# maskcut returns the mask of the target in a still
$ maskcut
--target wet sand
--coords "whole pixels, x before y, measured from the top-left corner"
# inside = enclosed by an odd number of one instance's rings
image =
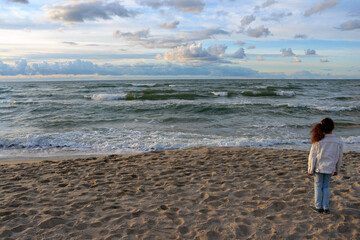
[[[196,148],[152,152],[134,155],[97,157],[67,160],[55,160],[9,163],[0,163],[0,239],[250,239],[360,239],[360,153],[348,152],[344,154],[344,162],[340,174],[331,180],[331,199],[330,206],[331,214],[319,214],[311,211],[309,207],[313,201],[313,178],[307,175],[307,160],[308,152],[292,150],[282,150],[236,147],[198,147]]]

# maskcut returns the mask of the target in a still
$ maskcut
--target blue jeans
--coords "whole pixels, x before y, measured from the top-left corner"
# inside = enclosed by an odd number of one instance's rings
[[[328,174],[316,173],[314,175],[314,187],[315,203],[315,207],[318,209],[329,209],[329,203],[330,191],[329,187],[332,174]]]

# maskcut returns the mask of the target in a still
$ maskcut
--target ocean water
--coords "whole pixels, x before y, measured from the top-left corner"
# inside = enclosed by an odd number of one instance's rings
[[[263,80],[186,80],[104,81],[46,82],[42,81],[26,82],[0,82],[0,161],[18,159],[46,158],[112,154],[127,154],[158,150],[204,146],[246,146],[310,150],[309,132],[312,125],[325,117],[331,117],[336,122],[336,129],[334,133],[344,141],[346,151],[360,151],[360,80]]]

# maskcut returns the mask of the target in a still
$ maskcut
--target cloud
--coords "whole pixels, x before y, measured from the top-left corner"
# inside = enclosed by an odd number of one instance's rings
[[[268,28],[266,28],[262,25],[263,26],[260,26],[256,28],[248,28],[246,31],[247,35],[251,36],[252,37],[258,38],[263,36],[265,37],[271,34],[270,33],[270,32]]]
[[[207,49],[203,48],[201,43],[195,44],[197,43],[193,43],[186,46],[181,46],[177,47],[172,50],[165,53],[163,59],[167,61],[176,62],[213,62],[219,62],[224,55],[225,51],[227,47],[224,45],[215,45],[211,46]]]
[[[176,26],[178,26],[180,22],[178,21],[170,21],[172,22],[167,22],[159,24],[158,26],[165,29],[173,29],[178,27]]]
[[[261,19],[264,21],[279,21],[283,18],[290,16],[292,16],[292,13],[290,12],[286,13],[272,13],[269,17],[265,17]]]
[[[123,37],[132,44],[136,45],[140,45],[146,48],[174,48],[178,46],[183,45],[197,41],[209,39],[213,38],[216,35],[229,35],[230,33],[220,29],[203,29],[201,30],[195,30],[186,32],[182,32],[175,35],[168,36],[162,37],[154,37],[149,35],[149,30],[142,30],[137,32],[131,33],[123,33],[118,30],[114,32],[113,36],[118,38]]]
[[[304,16],[310,16],[314,14],[318,13],[330,8],[334,7],[338,2],[338,0],[325,0],[324,2],[316,4],[315,6],[311,8],[306,11],[305,10]]]
[[[35,75],[40,76],[59,75],[64,76],[68,76],[68,79],[72,79],[73,75],[79,76],[84,75],[105,76],[122,76],[120,75],[133,76],[139,75],[148,76],[172,76],[176,77],[183,76],[225,77],[253,78],[280,79],[289,79],[293,78],[298,79],[335,79],[346,78],[350,79],[359,77],[357,76],[350,76],[312,73],[308,71],[301,71],[288,75],[280,73],[259,72],[253,69],[241,67],[238,65],[204,64],[200,67],[196,65],[179,64],[168,62],[164,64],[146,63],[142,62],[134,64],[116,65],[108,63],[100,65],[90,61],[78,60],[51,63],[47,62],[29,64],[25,59],[9,64],[0,61],[0,76],[16,76],[20,75],[27,76],[31,76]]]
[[[298,63],[302,62],[301,59],[300,59],[296,56],[294,56],[294,58],[292,62],[294,63]]]
[[[9,2],[19,3],[24,4],[29,4],[29,1],[27,0],[6,0]]]
[[[76,2],[68,4],[62,5],[47,6],[42,7],[47,11],[48,18],[56,22],[64,22],[70,24],[87,21],[87,20],[92,21],[99,19],[103,19],[106,20],[110,19],[114,16],[123,17],[134,17],[137,13],[133,11],[128,10],[117,2],[109,2],[109,3],[96,0],[97,1],[83,2]]]
[[[241,21],[241,25],[244,26],[248,25],[256,19],[253,15],[247,15],[249,16],[244,16]]]
[[[307,49],[306,51],[305,49],[305,55],[316,55],[316,51],[311,49]]]
[[[307,35],[303,34],[298,34],[294,36],[294,39],[307,39]]]
[[[247,49],[255,49],[257,47],[253,45],[250,46],[248,46]]]
[[[148,29],[142,29],[144,30],[137,31],[133,33],[129,32],[123,33],[118,30],[116,30],[113,34],[114,37],[119,38],[123,37],[124,38],[129,41],[138,41],[142,39],[147,38],[149,36],[150,30]]]
[[[28,67],[27,62],[26,60],[22,59],[22,60],[15,62],[16,63],[12,65],[4,63],[1,60],[0,63],[0,75],[7,75],[11,76],[22,75],[28,75],[28,74],[31,70],[32,69]]]
[[[271,5],[276,3],[278,1],[272,0],[268,0],[262,4],[262,7],[265,8],[270,6]]]
[[[338,28],[339,29],[343,31],[347,31],[351,30],[358,29],[360,28],[360,20],[351,20],[346,22],[345,22],[341,24]]]
[[[47,62],[28,64],[26,60],[19,61],[12,65],[4,63],[0,60],[0,76],[13,76],[22,75],[26,76],[41,75],[45,76],[54,75],[101,75],[99,76],[110,75],[114,76],[129,75],[160,76],[164,75],[168,76],[171,75],[176,76],[185,75],[200,76],[198,75],[220,77],[262,77],[263,75],[254,70],[237,66],[227,66],[208,64],[202,66],[202,67],[180,64],[176,64],[169,62],[162,64],[143,63],[143,62],[134,64],[118,65],[107,63],[100,65],[94,63],[90,61],[79,60],[49,63]]]
[[[64,44],[73,46],[78,45],[77,43],[73,42],[64,41],[60,43]]]
[[[320,62],[324,63],[329,62],[327,58],[322,58],[321,57]]]
[[[202,12],[203,8],[204,8],[205,4],[202,0],[140,0],[136,1],[141,5],[146,6],[148,6],[154,9],[157,9],[163,7],[167,7],[175,9],[179,11],[193,13],[197,14],[198,13]]]
[[[246,56],[244,49],[245,48],[239,48],[235,53],[231,55],[231,57],[241,59],[245,58]]]
[[[259,11],[261,7],[262,8],[266,8],[276,3],[278,1],[272,0],[268,0],[265,2],[260,6],[259,5],[255,6],[254,10],[257,11]]]
[[[263,59],[264,61],[263,56],[260,55],[256,57],[256,60],[259,61],[263,61]]]
[[[279,51],[282,52],[282,56],[285,57],[295,56],[295,54],[293,53],[291,48],[285,49],[287,48],[284,48]]]
[[[239,40],[238,41],[234,43],[237,45],[242,46],[246,44],[247,43]]]

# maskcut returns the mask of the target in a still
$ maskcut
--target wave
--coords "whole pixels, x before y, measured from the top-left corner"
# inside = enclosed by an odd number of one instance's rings
[[[292,97],[296,95],[294,91],[287,91],[283,90],[275,93],[279,96],[281,96]]]
[[[333,99],[340,101],[359,101],[360,99],[360,97],[336,97]]]
[[[271,91],[245,91],[241,93],[244,96],[251,97],[255,97],[272,96],[277,96],[277,94],[275,92]]]
[[[133,83],[131,84],[130,85],[130,86],[137,87],[151,87],[160,86],[156,83]]]
[[[93,150],[107,152],[111,150],[121,150],[130,148],[139,151],[162,150],[178,148],[184,148],[198,146],[240,146],[267,147],[281,145],[308,144],[309,140],[291,139],[269,139],[253,137],[248,138],[231,136],[227,137],[215,135],[207,135],[194,133],[178,132],[166,132],[162,131],[142,132],[133,130],[113,129],[102,129],[94,131],[76,131],[61,133],[55,133],[51,134],[40,133],[14,138],[16,139],[0,139],[0,148],[3,150],[51,150],[84,151]]]
[[[359,111],[359,107],[355,106],[347,106],[349,107],[341,106],[317,106],[312,108],[318,110],[325,112],[335,112],[350,111]]]
[[[228,96],[228,92],[211,92],[214,96],[221,97],[227,97]]]
[[[116,88],[119,86],[112,84],[108,84],[102,83],[104,84],[99,84],[84,86],[81,88],[80,89],[80,90],[85,91],[90,91],[94,89],[107,88]]]
[[[349,137],[341,137],[341,140],[346,144],[359,144],[360,142],[360,136],[351,136]]]
[[[140,99],[145,100],[167,100],[171,99],[190,100],[195,100],[195,99],[203,97],[203,96],[191,93],[186,93],[168,94],[147,94],[143,93]]]
[[[172,93],[176,92],[175,90],[171,89],[146,89],[142,91],[142,93],[146,94],[150,94],[165,93]]]
[[[47,157],[45,155],[62,151],[68,153],[74,152],[79,153],[84,156],[90,153],[102,155],[105,154],[123,154],[158,150],[179,149],[200,146],[233,146],[256,147],[288,148],[308,150],[310,145],[309,139],[302,139],[298,138],[288,139],[265,137],[221,136],[214,134],[202,134],[185,132],[159,131],[148,130],[143,132],[139,131],[113,128],[100,128],[102,129],[72,131],[60,133],[37,133],[9,138],[3,137],[0,141],[0,159],[5,159],[12,155],[21,153],[23,157],[29,158],[31,154],[39,153],[37,156]],[[359,135],[341,138],[348,149],[359,150],[360,139]]]
[[[261,91],[244,91],[241,93],[243,96],[250,97],[269,97],[267,96],[273,97],[277,96],[288,97],[293,97],[296,95],[294,91],[284,91],[286,90],[278,91],[273,91],[263,90]]]
[[[343,128],[359,128],[360,130],[360,124],[358,123],[341,122],[336,121],[336,127]]]
[[[348,111],[350,112],[355,111],[359,111],[359,106],[316,106],[308,104],[296,103],[284,103],[280,104],[271,104],[271,106],[278,107],[284,107],[300,109],[309,110],[315,110],[325,112],[337,112]]]
[[[136,98],[136,95],[132,94],[126,94],[122,93],[124,94],[101,94],[85,95],[84,98],[87,99],[98,101],[106,101],[123,100],[132,100]]]

